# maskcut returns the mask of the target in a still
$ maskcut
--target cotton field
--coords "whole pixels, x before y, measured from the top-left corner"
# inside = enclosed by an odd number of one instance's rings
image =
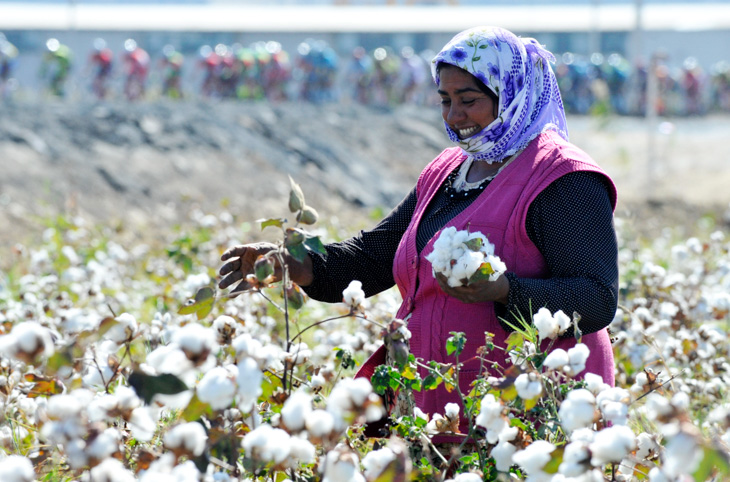
[[[501,367],[501,376],[480,378],[460,404],[447,404],[441,413],[394,414],[388,436],[365,437],[363,425],[380,420],[385,414],[384,396],[395,391],[427,390],[441,384],[457,390],[460,365],[439,366],[406,354],[370,379],[352,378],[357,367],[387,339],[407,346],[408,327],[393,317],[400,302],[394,289],[366,300],[358,282],[350,285],[337,306],[306,300],[298,288],[259,280],[258,289],[233,298],[215,288],[221,252],[247,238],[235,216],[227,213],[215,215],[197,212],[161,246],[121,243],[117,233],[76,218],[57,218],[36,244],[14,246],[0,284],[0,481],[324,481],[329,482],[433,480],[677,481],[730,479],[730,373],[728,331],[730,327],[730,241],[721,229],[680,240],[667,230],[650,243],[637,243],[618,219],[622,281],[620,308],[610,328],[617,365],[617,386],[610,387],[597,375],[574,381],[590,353],[582,343],[567,351],[540,352],[541,341],[555,339],[572,321],[566,314],[537,309],[532,324],[511,335],[508,349],[513,366]],[[311,234],[328,240],[339,235],[324,223]],[[457,358],[464,341],[455,333],[446,349]],[[469,433],[457,434],[460,414],[469,417]],[[461,440],[448,446],[437,441],[445,433]],[[278,223],[269,223],[265,231],[277,236]],[[429,377],[420,378],[418,368],[428,368]]]

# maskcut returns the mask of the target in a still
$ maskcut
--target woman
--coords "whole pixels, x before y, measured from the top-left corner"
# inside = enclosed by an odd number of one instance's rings
[[[518,316],[528,320],[541,307],[581,316],[579,328],[591,352],[586,370],[601,375],[606,383],[614,384],[613,356],[606,328],[615,314],[618,288],[617,248],[613,220],[617,192],[611,180],[586,153],[569,143],[563,106],[554,75],[548,64],[555,58],[532,39],[521,39],[504,29],[479,26],[456,35],[432,61],[432,73],[440,95],[446,131],[456,146],[445,150],[424,169],[411,193],[376,227],[344,242],[327,245],[327,258],[312,254],[303,264],[292,264],[292,277],[313,299],[340,302],[343,290],[352,279],[360,280],[368,296],[397,284],[404,301],[396,317],[409,320],[411,352],[427,361],[454,362],[446,353],[445,342],[451,331],[465,332],[468,341],[460,360],[472,359],[484,341],[484,332],[492,332],[496,346],[503,346],[511,329],[501,318],[514,322]],[[442,228],[449,226],[485,233],[509,271],[495,280],[451,288],[443,277],[434,277],[429,262],[425,260]],[[254,259],[271,247],[260,244],[230,248],[224,255],[222,289],[251,273]],[[426,413],[442,413],[447,402],[458,402],[456,393],[440,391],[416,394],[416,404]],[[478,361],[465,364],[459,384],[465,392],[478,373]],[[361,368],[359,375],[368,376],[385,359],[382,348]],[[572,329],[553,346],[567,349],[575,344]],[[501,350],[494,350],[487,356],[505,367],[510,366]]]

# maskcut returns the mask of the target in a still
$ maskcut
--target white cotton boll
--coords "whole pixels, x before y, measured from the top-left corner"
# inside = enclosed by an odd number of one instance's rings
[[[531,476],[541,473],[543,468],[551,459],[551,453],[555,450],[555,446],[551,443],[543,440],[537,440],[532,443],[522,450],[517,452],[513,455],[513,462],[521,467]]]
[[[429,416],[420,409],[418,407],[414,407],[414,418],[423,420],[427,421],[429,420]]]
[[[188,275],[182,285],[182,291],[189,293],[195,293],[200,289],[210,284],[211,280],[208,274],[204,272],[197,274],[192,274]]]
[[[280,429],[275,429],[268,424],[264,424],[245,435],[242,444],[247,457],[266,462],[273,462],[277,464],[282,462],[289,456],[290,450],[290,436],[284,431]]]
[[[682,475],[692,475],[697,469],[704,456],[704,452],[702,446],[698,444],[698,440],[693,436],[685,432],[680,432],[670,438],[666,444],[665,449],[663,471],[669,476],[675,479]]]
[[[349,284],[342,294],[343,298],[343,302],[350,307],[354,309],[359,307],[365,300],[365,294],[362,289],[362,285],[361,281],[353,280]]]
[[[0,459],[0,479],[4,482],[32,482],[36,480],[36,475],[34,471],[32,463],[28,458],[17,455],[8,455],[7,457]]]
[[[569,477],[578,477],[584,474],[590,467],[590,460],[591,456],[586,442],[578,441],[574,441],[565,446],[563,457],[563,460],[559,466],[559,473]]]
[[[612,387],[601,392],[596,399],[596,403],[605,418],[612,423],[622,425],[626,425],[628,421],[628,405],[631,400],[630,392],[620,387]]]
[[[540,396],[542,393],[542,384],[539,377],[536,373],[532,372],[530,373],[524,373],[519,375],[515,381],[514,384],[518,394],[523,400],[530,400]]]
[[[39,323],[31,321],[25,321],[25,322],[14,325],[9,335],[0,336],[0,353],[4,353],[11,357],[20,359],[26,361],[31,361],[38,356],[46,358],[52,356],[54,352],[54,346],[50,331]]]
[[[122,313],[114,319],[116,323],[108,330],[104,336],[104,338],[112,341],[118,344],[121,344],[131,340],[135,336],[139,333],[139,326],[134,316],[128,313]]]
[[[568,350],[569,364],[569,370],[564,370],[569,375],[574,376],[585,370],[585,365],[591,350],[584,343],[579,343]]]
[[[63,421],[74,418],[85,408],[84,404],[75,396],[71,394],[60,394],[49,397],[47,408],[47,415],[52,420],[63,420]]]
[[[315,462],[316,458],[316,448],[306,439],[298,437],[290,437],[289,442],[289,446],[290,450],[289,457],[292,461],[293,466],[300,464],[310,464]]]
[[[173,334],[172,342],[178,344],[189,359],[195,361],[202,361],[200,357],[205,358],[212,349],[215,343],[215,334],[212,330],[197,323],[189,323],[182,327]]]
[[[624,425],[617,425],[611,427],[605,428],[595,434],[594,440],[589,446],[592,456],[591,463],[595,466],[601,466],[611,462],[619,462],[629,454],[636,446],[636,438],[632,430],[628,427]]]
[[[310,350],[307,344],[303,342],[296,344],[292,345],[289,351],[284,354],[286,361],[292,364],[297,365],[304,363],[312,357],[312,350]]]
[[[571,318],[567,315],[561,310],[558,310],[553,317],[558,327],[558,334],[561,335],[569,328],[572,322]]]
[[[501,472],[508,472],[513,463],[513,455],[516,453],[517,449],[514,445],[506,441],[501,441],[491,450],[491,456],[494,458],[497,470]]]
[[[561,421],[561,425],[566,432],[572,433],[578,429],[590,427],[593,423],[595,408],[595,397],[591,392],[585,389],[577,389],[569,392],[566,398],[560,406],[559,415]]]
[[[672,482],[672,480],[663,472],[661,468],[657,467],[653,467],[649,472],[649,482]]]
[[[251,358],[245,358],[238,363],[238,375],[237,380],[238,386],[239,408],[242,412],[246,413],[251,411],[259,396],[263,393],[261,385],[263,380],[263,374],[259,368],[255,360]]]
[[[298,432],[304,429],[307,417],[312,411],[312,396],[305,392],[300,390],[295,392],[287,399],[282,408],[281,412],[282,420],[287,429],[292,432]]]
[[[454,403],[448,403],[445,405],[445,409],[444,413],[446,417],[453,420],[458,418],[460,410],[460,408],[458,404]]]
[[[146,366],[152,369],[155,373],[160,374],[168,373],[179,376],[187,372],[193,368],[192,362],[188,359],[184,352],[176,345],[162,345],[157,348],[148,354],[146,360]]]
[[[200,482],[200,473],[192,460],[188,460],[183,463],[179,464],[172,468],[170,473],[174,478],[175,482]]]
[[[116,459],[112,458],[108,458],[90,470],[90,478],[91,482],[132,482],[137,480],[133,473],[124,467],[123,463]]]
[[[690,398],[688,394],[684,392],[677,392],[672,396],[671,403],[673,406],[680,410],[688,410],[690,405]]]
[[[474,473],[470,473],[466,472],[467,473],[462,473],[457,475],[452,479],[447,479],[447,482],[451,481],[452,482],[483,482],[483,477],[478,474]]]
[[[596,374],[590,373],[585,373],[584,380],[586,384],[586,388],[592,393],[596,395],[607,389],[611,386],[605,383],[604,382],[602,376]]]
[[[636,456],[639,460],[643,460],[652,454],[658,453],[659,449],[659,445],[653,435],[643,432],[637,436],[637,447]]]
[[[257,359],[261,350],[263,345],[259,340],[255,339],[248,333],[244,333],[233,340],[232,345],[236,353],[236,358],[240,360],[246,357],[250,357]]]
[[[138,407],[132,411],[129,421],[129,426],[133,437],[141,442],[147,442],[151,441],[157,428],[155,417],[152,416],[150,407]]]
[[[538,310],[538,312],[533,315],[533,324],[538,331],[540,341],[544,339],[555,339],[558,334],[558,325],[549,309],[543,307]]]
[[[357,457],[354,453],[342,448],[337,448],[327,454],[324,463],[324,476],[321,482],[365,482],[365,479],[359,471],[359,462]]]
[[[326,382],[325,378],[319,374],[315,374],[311,376],[310,383],[311,388],[320,388],[324,386]]]
[[[482,253],[467,250],[457,259],[455,264],[452,267],[452,277],[462,280],[467,280],[474,274],[484,261],[484,257]]]
[[[200,381],[197,387],[197,393],[198,397],[202,402],[210,404],[212,410],[221,410],[230,407],[236,392],[236,387],[234,381],[235,375],[230,371],[223,367],[216,367],[206,373]]]
[[[100,461],[104,460],[111,456],[115,453],[119,451],[120,447],[121,435],[118,430],[112,428],[108,428],[100,434],[87,446],[86,451],[87,455],[93,459]]]
[[[362,465],[364,468],[364,475],[367,480],[376,480],[388,466],[388,465],[396,459],[395,453],[390,448],[386,447],[381,449],[370,452],[362,459]]]
[[[606,420],[618,425],[626,425],[628,422],[628,406],[620,402],[608,401],[604,401],[600,406],[601,412]]]
[[[216,334],[216,341],[221,345],[229,343],[233,338],[235,336],[239,326],[235,319],[227,315],[221,315],[216,318],[212,324],[212,328]]]
[[[550,352],[543,362],[543,366],[549,369],[554,370],[562,370],[565,366],[569,364],[570,360],[566,351],[562,349],[558,348]]]
[[[306,415],[305,422],[305,426],[309,434],[318,438],[325,438],[331,434],[335,425],[335,421],[332,414],[324,410],[318,409],[312,411]]]
[[[197,456],[201,455],[205,448],[208,437],[203,426],[199,423],[195,422],[188,422],[173,427],[165,433],[163,440],[164,446],[172,451],[179,450],[192,455]]]

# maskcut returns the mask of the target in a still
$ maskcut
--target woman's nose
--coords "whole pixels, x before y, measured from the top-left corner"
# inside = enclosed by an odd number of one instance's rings
[[[450,123],[464,119],[464,112],[462,108],[452,103],[447,113],[447,121]]]

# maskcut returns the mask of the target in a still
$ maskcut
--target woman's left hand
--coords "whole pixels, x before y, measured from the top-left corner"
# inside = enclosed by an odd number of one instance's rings
[[[447,279],[442,273],[436,273],[435,277],[444,293],[448,295],[456,298],[466,303],[475,303],[492,301],[507,305],[508,300],[509,290],[509,281],[503,274],[494,281],[483,280],[477,281],[465,286],[452,287],[448,285]]]

